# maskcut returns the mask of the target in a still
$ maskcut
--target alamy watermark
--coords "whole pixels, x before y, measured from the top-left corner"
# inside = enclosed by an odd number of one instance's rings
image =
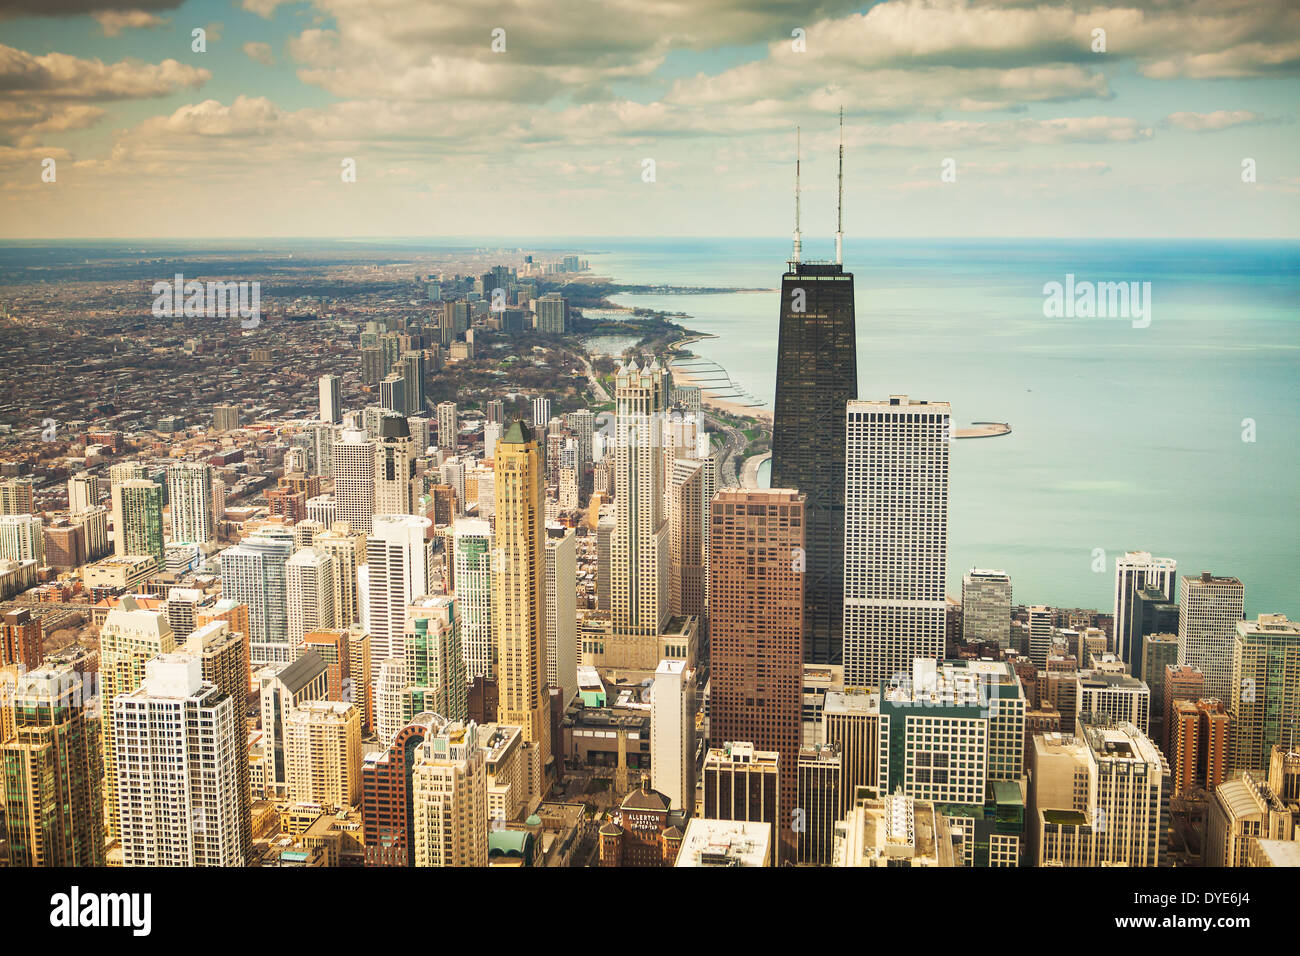
[[[1077,280],[1071,272],[1065,276],[1065,282],[1049,281],[1043,287],[1043,315],[1049,318],[1114,318],[1131,319],[1133,328],[1145,328],[1150,325],[1152,314],[1152,282],[1095,282],[1087,280]]]
[[[183,274],[177,273],[171,283],[164,280],[153,283],[151,291],[155,297],[151,313],[158,318],[211,318],[239,316],[241,328],[250,329],[260,326],[260,281],[211,281],[185,280]]]

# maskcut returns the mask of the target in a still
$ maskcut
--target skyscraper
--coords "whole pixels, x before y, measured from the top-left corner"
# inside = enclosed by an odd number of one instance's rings
[[[204,544],[214,539],[215,526],[213,516],[212,469],[208,464],[199,462],[180,462],[169,466],[167,470],[168,494],[173,542]]]
[[[319,382],[319,417],[322,422],[334,424],[342,424],[341,380],[338,375],[331,374],[321,375]]]
[[[705,463],[693,458],[678,458],[672,462],[668,485],[668,517],[670,533],[669,590],[669,608],[673,615],[703,615],[705,611],[705,560],[703,550],[708,501],[704,495]]]
[[[417,598],[432,590],[432,546],[425,535],[431,524],[430,519],[412,515],[375,515],[373,531],[366,544],[367,564],[367,601],[371,647],[372,672],[377,676],[381,665],[390,658],[403,659],[403,636],[408,606]]]
[[[18,515],[35,513],[34,496],[34,483],[30,477],[16,477],[0,481],[0,515]]]
[[[577,692],[576,668],[577,664],[576,589],[576,539],[573,531],[558,525],[548,525],[546,529],[544,606],[547,685],[561,690],[563,704],[567,706]]]
[[[44,564],[44,533],[42,520],[39,516],[24,513],[16,515],[0,515],[0,559],[16,562],[35,560],[39,566]]]
[[[547,653],[544,614],[545,567],[544,500],[541,457],[534,431],[518,420],[508,427],[498,446],[494,462],[495,488],[495,523],[493,605],[493,624],[496,637],[499,704],[498,722],[521,727],[524,739],[535,749],[530,756],[531,792],[539,792],[550,751],[550,707],[546,684]]]
[[[962,607],[962,639],[968,643],[993,641],[1004,648],[1010,647],[1010,634],[1012,595],[1011,581],[1004,570],[972,569],[963,576]]]
[[[239,544],[220,552],[220,562],[223,596],[248,606],[249,628],[248,634],[250,658],[255,668],[265,663],[292,661],[296,655],[296,646],[290,642],[288,623],[287,586],[287,563],[294,552],[294,540],[291,531],[274,527],[265,527],[245,538]]]
[[[219,691],[230,696],[234,704],[238,750],[237,781],[238,818],[240,827],[243,856],[251,862],[254,850],[252,843],[250,773],[245,722],[249,690],[250,670],[246,635],[235,629],[225,620],[211,620],[198,626],[188,635],[182,648],[183,652],[200,660],[202,680],[215,685]]]
[[[99,673],[103,708],[102,731],[105,781],[104,796],[106,805],[105,826],[108,837],[113,840],[119,836],[119,809],[117,789],[116,734],[115,728],[116,712],[113,702],[119,695],[127,695],[139,688],[145,677],[147,662],[159,655],[168,654],[176,650],[175,640],[164,610],[143,610],[129,594],[109,611],[100,633],[100,652]]]
[[[710,735],[715,744],[726,741],[743,741],[780,755],[781,804],[788,808],[796,806],[798,754],[801,742],[804,587],[806,574],[803,562],[806,513],[804,496],[795,491],[779,489],[724,489],[716,495],[712,504],[711,562],[711,662]],[[796,844],[789,814],[778,821],[782,857],[793,859]]]
[[[160,567],[165,566],[165,548],[162,515],[162,489],[160,485],[146,479],[133,479],[120,482],[115,491],[115,501],[120,501],[120,510],[114,513],[116,553],[120,556],[133,555],[153,555],[158,561]]]
[[[1206,679],[1202,696],[1228,701],[1233,698],[1232,678],[1233,650],[1237,622],[1244,618],[1244,586],[1238,578],[1216,576],[1206,570],[1198,577],[1190,575],[1183,576],[1179,606],[1179,663],[1199,667]]]
[[[364,534],[350,530],[346,523],[334,523],[329,530],[314,536],[313,547],[326,551],[333,559],[335,578],[335,627],[345,628],[359,622],[358,595],[358,568],[365,563]]]
[[[374,477],[374,514],[396,514],[409,515],[417,513],[417,504],[421,495],[420,483],[415,473],[416,450],[411,438],[407,419],[400,415],[385,415],[381,418],[379,437],[375,444]]]
[[[1233,648],[1230,705],[1233,758],[1233,771],[1249,771],[1261,777],[1268,768],[1271,752],[1276,745],[1295,748],[1300,730],[1300,626],[1282,614],[1260,614],[1255,621],[1236,621]]]
[[[857,396],[854,274],[843,271],[840,236],[838,232],[836,263],[802,262],[799,214],[799,167],[796,163],[796,220],[793,255],[782,281],[770,487],[796,489],[806,497],[804,653],[808,663],[840,663],[843,655],[845,422],[846,404]],[[841,208],[843,151],[841,130]]]
[[[669,528],[664,509],[663,422],[672,378],[654,362],[640,370],[635,361],[619,369],[616,376],[615,527],[611,536],[610,595],[612,626],[605,658],[605,664],[651,671],[658,665],[658,638],[669,617],[668,588]]]
[[[545,433],[551,417],[551,399],[539,395],[532,400],[532,425],[535,431],[539,436]]]
[[[1141,652],[1140,634],[1134,638],[1130,633],[1130,621],[1136,591],[1157,587],[1168,601],[1173,602],[1177,571],[1177,562],[1169,558],[1153,558],[1150,552],[1126,552],[1124,556],[1115,560],[1115,570],[1113,642],[1116,654],[1127,664],[1131,673],[1138,669],[1138,656]]]
[[[103,759],[98,724],[86,710],[89,686],[71,663],[31,670],[19,676],[12,698],[0,705],[12,712],[0,720],[0,725],[12,728],[6,739],[0,739],[0,791],[6,828],[9,866],[74,867],[103,866],[104,859]]]
[[[656,671],[652,692],[651,705],[650,740],[652,780],[653,787],[669,799],[671,809],[693,813],[695,798],[695,690],[693,673],[687,670],[684,661],[662,660]]]
[[[461,642],[461,623],[456,597],[438,594],[420,597],[409,607],[404,639],[403,727],[422,712],[433,712],[450,720],[468,719],[466,668]]]
[[[418,867],[482,867],[488,864],[488,829],[486,759],[480,744],[478,726],[472,721],[450,723],[429,734],[418,744],[411,782],[413,864]]]
[[[493,538],[491,524],[482,518],[463,518],[453,522],[452,555],[454,587],[462,619],[462,641],[467,667],[467,677],[471,680],[480,677],[494,679],[496,675],[496,638],[492,622],[493,588]]]
[[[238,762],[244,760],[242,715],[235,715],[233,698],[202,679],[199,657],[171,652],[148,660],[142,687],[111,699],[117,778],[116,792],[124,866],[246,866],[241,836]]]
[[[855,401],[848,403],[844,527],[844,614],[843,655],[846,687],[882,686],[898,674],[910,676],[914,658],[943,660],[945,647],[948,474],[951,436],[949,404],[911,401],[904,395],[893,395],[886,401]]]
[[[332,447],[332,469],[335,485],[336,514],[339,520],[348,522],[351,530],[367,534],[371,531],[373,516],[375,512],[375,445],[361,429],[345,429]]]
[[[459,424],[458,419],[458,409],[455,402],[440,402],[436,408],[438,431],[438,446],[453,455],[457,453]]]
[[[338,603],[335,593],[337,577],[332,556],[327,550],[314,547],[306,547],[294,552],[286,564],[287,610],[288,642],[295,647],[301,646],[307,632],[339,626],[335,616]]]
[[[101,485],[99,477],[89,472],[80,472],[68,479],[69,513],[74,516],[87,511],[91,508],[98,506],[101,490]]]
[[[351,703],[323,700],[303,702],[286,715],[283,724],[287,798],[289,802],[314,803],[336,808],[346,808],[361,802],[361,713]]]

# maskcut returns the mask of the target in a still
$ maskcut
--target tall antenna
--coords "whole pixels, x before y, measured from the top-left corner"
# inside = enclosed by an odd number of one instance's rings
[[[835,243],[836,257],[835,261],[837,265],[842,264],[843,222],[842,218],[843,196],[843,159],[844,155],[843,132],[843,109],[841,105],[840,110],[840,132],[838,186],[837,227]]]
[[[801,261],[801,239],[800,216],[801,211],[800,198],[800,175],[801,153],[800,128],[796,126],[796,171],[795,194],[795,228],[793,236],[793,262],[797,264]]]

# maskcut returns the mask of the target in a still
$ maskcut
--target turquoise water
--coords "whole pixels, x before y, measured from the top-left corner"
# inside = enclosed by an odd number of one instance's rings
[[[1005,240],[852,242],[846,249],[846,267],[855,272],[860,398],[897,394],[951,402],[958,426],[977,420],[1009,421],[1009,437],[956,442],[951,467],[949,593],[959,596],[962,571],[972,566],[1004,568],[1011,574],[1017,602],[1110,609],[1114,557],[1130,549],[1176,558],[1182,574],[1209,570],[1245,581],[1247,613],[1281,611],[1300,618],[1296,580],[1300,559],[1296,506],[1300,480],[1300,244],[1274,242]],[[689,313],[688,327],[717,335],[691,348],[724,366],[739,385],[768,404],[774,392],[779,283],[789,242],[765,240],[597,241],[605,253],[590,256],[593,270],[628,283],[759,287],[773,291],[703,296],[619,296],[620,303]],[[1043,284],[1064,281],[1067,272],[1081,280],[1151,282],[1150,327],[1136,329],[1128,319],[1045,318]],[[1092,572],[1096,547],[1107,553],[1106,573]],[[831,249],[805,243],[805,258],[828,255]],[[1243,442],[1243,421],[1253,418],[1256,441]]]

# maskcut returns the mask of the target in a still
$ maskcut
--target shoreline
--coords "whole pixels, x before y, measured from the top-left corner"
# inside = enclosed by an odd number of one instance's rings
[[[669,348],[668,367],[675,381],[680,384],[695,386],[701,388],[701,404],[741,418],[751,418],[761,422],[770,429],[772,425],[772,411],[761,408],[755,408],[730,400],[716,397],[718,392],[709,390],[687,371],[682,371],[672,365],[682,347],[706,338],[717,338],[713,333],[693,333],[673,343]]]

